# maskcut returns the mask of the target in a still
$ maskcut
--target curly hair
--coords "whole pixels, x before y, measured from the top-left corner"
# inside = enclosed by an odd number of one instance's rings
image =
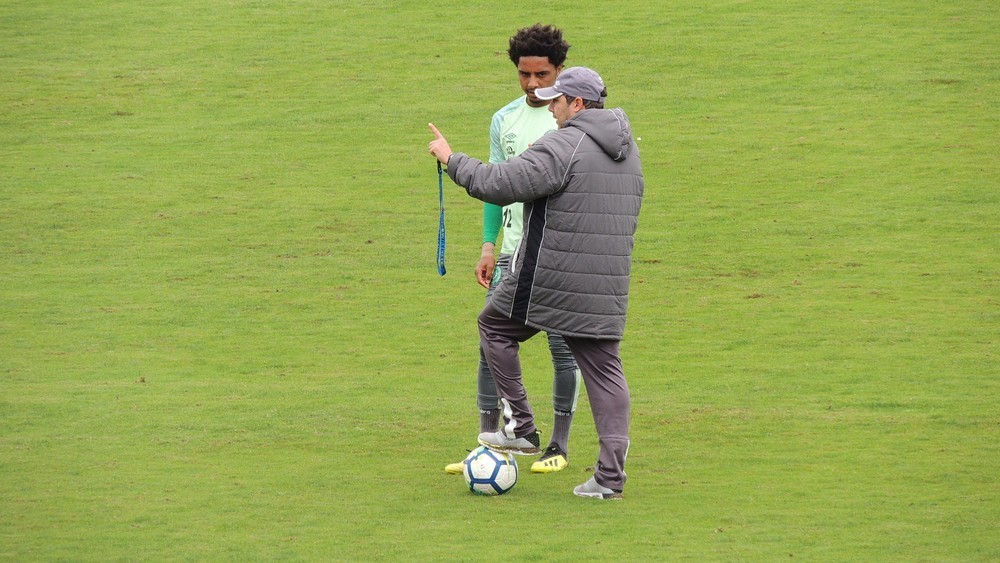
[[[565,62],[570,45],[562,38],[562,30],[550,25],[543,25],[539,23],[532,26],[521,29],[510,38],[508,54],[512,62],[517,65],[521,57],[527,56],[547,57],[552,66],[559,67]]]

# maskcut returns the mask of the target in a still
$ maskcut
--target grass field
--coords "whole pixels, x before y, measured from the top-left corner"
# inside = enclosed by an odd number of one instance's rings
[[[432,1],[8,1],[0,4],[0,558],[4,560],[459,560],[501,556],[529,560],[680,560],[995,561],[1000,559],[1000,15],[996,2],[713,2],[542,3],[530,8]],[[448,275],[434,271],[438,185],[426,122],[438,124],[456,149],[486,158],[491,113],[520,93],[505,43],[516,28],[538,21],[560,24],[572,46],[569,63],[598,69],[640,136],[647,186],[637,239],[624,359],[634,402],[626,501],[605,504],[573,497],[571,487],[587,479],[598,446],[585,399],[576,417],[569,470],[543,477],[524,472],[514,492],[499,498],[475,498],[441,468],[475,445],[475,319],[484,298],[471,273],[479,251],[480,205],[447,184]],[[551,428],[548,350],[540,339],[524,346],[526,381],[544,433]]]

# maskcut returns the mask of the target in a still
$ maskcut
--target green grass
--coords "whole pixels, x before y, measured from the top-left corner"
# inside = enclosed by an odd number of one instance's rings
[[[0,550],[3,560],[411,560],[480,558],[485,551],[541,560],[1000,560],[1000,372],[996,341],[1000,322],[1000,11],[987,0],[943,3],[630,2],[628,9],[560,4],[498,10],[496,3],[388,2],[66,2],[7,2],[0,6]],[[585,399],[573,427],[571,468],[549,476],[524,475],[511,495],[474,497],[440,469],[474,444],[475,318],[483,297],[470,272],[478,254],[480,205],[453,187],[448,190],[449,274],[440,279],[434,269],[437,187],[426,122],[434,120],[457,149],[485,158],[491,113],[518,94],[515,74],[503,51],[512,31],[539,20],[561,25],[573,45],[569,62],[598,68],[639,135],[648,186],[637,237],[628,333],[622,349],[634,400],[627,500],[607,505],[574,498],[570,488],[586,479],[598,446]],[[551,426],[547,348],[540,340],[524,346],[525,377],[544,432]]]

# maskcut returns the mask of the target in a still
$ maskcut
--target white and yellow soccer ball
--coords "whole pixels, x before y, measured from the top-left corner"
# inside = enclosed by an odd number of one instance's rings
[[[463,476],[469,488],[473,493],[481,495],[498,495],[503,494],[511,490],[517,482],[518,469],[516,461],[513,455],[494,451],[481,446],[471,452],[464,461]]]

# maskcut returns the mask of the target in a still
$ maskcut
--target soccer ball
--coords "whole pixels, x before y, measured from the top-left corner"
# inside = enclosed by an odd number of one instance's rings
[[[463,476],[469,488],[473,493],[481,495],[500,495],[509,491],[516,485],[518,469],[514,455],[493,451],[481,445],[471,452],[464,461]]]

